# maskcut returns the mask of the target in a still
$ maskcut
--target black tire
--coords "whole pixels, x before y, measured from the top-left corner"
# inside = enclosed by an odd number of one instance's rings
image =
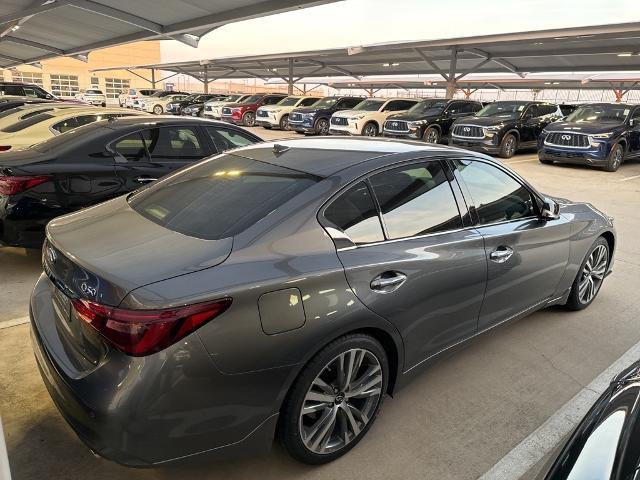
[[[272,129],[272,126],[270,125],[263,125],[263,128],[270,130]]]
[[[369,122],[363,127],[361,135],[365,136],[374,137],[378,136],[379,132],[379,128],[375,122]]]
[[[279,122],[279,126],[281,130],[285,130],[286,131],[290,130],[289,121],[288,122],[289,116],[288,114],[282,116]]]
[[[366,434],[374,422],[383,402],[388,383],[389,374],[388,360],[385,350],[378,341],[369,335],[357,333],[346,335],[335,340],[323,348],[303,369],[293,384],[283,404],[279,421],[278,435],[281,442],[292,457],[303,463],[316,465],[330,462],[342,456],[352,449]],[[364,350],[372,354],[379,363],[382,376],[381,392],[368,418],[368,423],[364,424],[357,434],[343,446],[329,453],[315,453],[307,447],[302,437],[302,408],[305,402],[305,397],[320,374],[326,370],[339,355],[354,349]],[[336,395],[335,404],[331,402],[331,407],[339,413],[350,409],[348,400],[344,400],[345,408],[338,407],[341,402]],[[334,427],[329,434],[330,438],[339,419],[334,417]],[[346,422],[346,417],[340,420]]]
[[[243,115],[242,122],[243,126],[250,127],[256,126],[255,125],[255,113],[251,112],[247,112]]]
[[[330,127],[329,121],[327,119],[321,118],[316,122],[315,129],[316,134],[324,136],[328,135]]]
[[[616,172],[624,160],[624,147],[621,143],[616,143],[612,148],[606,164],[604,170],[608,172]]]
[[[582,262],[574,280],[568,299],[565,305],[567,309],[575,311],[581,310],[589,306],[597,296],[600,290],[605,277],[606,271],[610,262],[610,255],[609,244],[603,237],[599,237],[587,252]],[[601,280],[593,297],[586,302],[580,299],[580,284],[584,278],[584,273],[585,267],[595,249],[602,247],[606,248],[606,266]]]
[[[539,156],[539,162],[546,165],[550,165],[554,163],[552,160],[543,159],[543,158]]]
[[[440,141],[440,133],[438,129],[434,127],[430,127],[425,130],[425,131],[423,135],[423,141],[428,142],[426,143],[438,144]]]
[[[507,159],[512,157],[515,153],[517,149],[517,138],[512,134],[508,134],[503,137],[498,154],[499,157]]]

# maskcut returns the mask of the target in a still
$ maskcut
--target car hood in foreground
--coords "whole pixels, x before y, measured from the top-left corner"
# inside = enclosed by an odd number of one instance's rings
[[[606,133],[624,129],[625,127],[624,123],[614,122],[582,122],[576,123],[572,122],[560,121],[549,124],[546,129],[548,131],[563,131],[588,134],[593,134]]]
[[[206,240],[188,236],[165,228],[145,218],[130,207],[126,195],[96,206],[54,219],[47,225],[47,238],[51,245],[80,268],[74,278],[69,280],[72,285],[80,281],[85,282],[84,286],[75,285],[86,297],[108,305],[118,305],[127,293],[136,288],[173,277],[212,267],[224,261],[231,252],[233,239]]]

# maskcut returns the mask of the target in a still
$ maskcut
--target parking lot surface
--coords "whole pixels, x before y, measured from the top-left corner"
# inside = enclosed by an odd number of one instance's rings
[[[492,331],[428,368],[392,399],[387,399],[372,430],[352,452],[333,463],[316,468],[295,463],[277,445],[269,456],[220,463],[141,470],[128,469],[93,456],[61,418],[42,384],[32,353],[26,320],[29,292],[40,271],[39,254],[19,249],[0,249],[0,409],[14,479],[186,479],[395,479],[475,479],[485,472],[640,339],[637,321],[640,311],[637,299],[637,284],[640,277],[640,254],[636,246],[640,230],[640,210],[636,207],[640,192],[640,162],[625,163],[615,174],[581,167],[540,165],[535,154],[526,153],[505,161],[545,194],[589,202],[615,218],[618,237],[614,269],[593,305],[581,312],[568,312],[554,307]],[[288,134],[255,128],[255,132],[265,138],[280,138]]]

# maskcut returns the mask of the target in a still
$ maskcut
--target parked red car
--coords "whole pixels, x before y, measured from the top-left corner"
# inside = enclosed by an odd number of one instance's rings
[[[266,105],[272,105],[277,103],[288,95],[282,94],[256,94],[249,97],[244,102],[226,105],[222,108],[221,119],[234,124],[250,127],[255,125],[256,112],[259,107]]]

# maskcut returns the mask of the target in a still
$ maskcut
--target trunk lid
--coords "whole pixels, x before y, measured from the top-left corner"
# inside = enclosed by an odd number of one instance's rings
[[[29,149],[27,150],[19,150],[0,153],[0,172],[7,170],[10,172],[27,172],[29,165],[45,163],[51,160],[51,156],[33,149]],[[0,145],[2,145],[4,141],[0,140]]]

